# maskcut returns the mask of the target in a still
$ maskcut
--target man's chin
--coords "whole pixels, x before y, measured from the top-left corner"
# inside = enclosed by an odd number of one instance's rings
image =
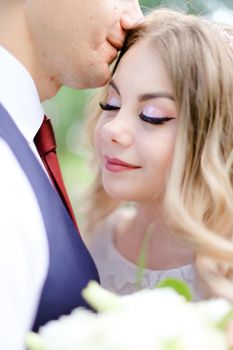
[[[91,88],[96,88],[101,87],[107,84],[109,81],[111,77],[111,72],[109,66],[106,66],[100,73],[98,76],[96,74],[95,78],[91,79],[89,84]]]
[[[74,79],[66,84],[65,85],[75,89],[89,89],[101,87],[107,84],[109,80],[111,77],[111,72],[110,68],[107,63],[103,66],[99,67],[98,71],[96,70],[89,70],[87,75],[82,77],[84,79],[80,79],[80,77],[76,80]]]

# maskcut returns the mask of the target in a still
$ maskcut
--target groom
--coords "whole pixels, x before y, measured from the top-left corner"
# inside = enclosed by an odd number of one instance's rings
[[[80,292],[90,279],[98,279],[96,268],[77,231],[69,201],[65,191],[56,157],[52,130],[48,120],[45,120],[41,102],[55,95],[62,85],[78,88],[90,88],[100,86],[106,83],[110,75],[109,65],[115,58],[122,45],[126,33],[141,16],[138,0],[2,0],[0,7],[0,204],[0,276],[1,280],[0,299],[0,349],[9,350],[23,350],[25,334],[31,329],[36,330],[46,322],[69,312],[76,307],[85,305]],[[46,163],[41,147],[47,139],[52,143],[52,153],[45,150],[46,156],[53,159],[56,169],[51,171],[49,161]]]

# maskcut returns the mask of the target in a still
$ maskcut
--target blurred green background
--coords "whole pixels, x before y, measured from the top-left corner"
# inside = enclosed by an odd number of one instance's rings
[[[64,178],[75,212],[79,219],[79,206],[78,199],[85,188],[90,182],[92,178],[91,173],[86,163],[87,155],[87,151],[82,142],[81,133],[83,133],[83,123],[86,117],[84,108],[87,104],[91,94],[95,91],[92,90],[80,91],[69,89],[64,86],[53,99],[49,100],[44,103],[46,114],[52,119],[56,135],[58,147],[58,153]],[[165,0],[161,1],[151,0],[143,0],[139,1],[144,14],[152,8],[160,5],[167,6],[174,8],[181,8],[192,13],[201,14],[218,21],[233,24],[233,0],[191,0],[187,1],[183,0]]]

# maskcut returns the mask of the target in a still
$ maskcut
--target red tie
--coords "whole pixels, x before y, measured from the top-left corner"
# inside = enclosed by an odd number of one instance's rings
[[[54,134],[52,126],[50,121],[45,115],[43,122],[34,139],[35,144],[37,148],[39,154],[46,168],[51,180],[56,188],[66,207],[77,229],[78,228],[71,204],[66,191],[61,172],[56,152],[56,143]]]

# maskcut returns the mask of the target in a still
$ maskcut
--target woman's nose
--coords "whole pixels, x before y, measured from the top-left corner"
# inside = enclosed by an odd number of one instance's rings
[[[102,137],[105,141],[115,143],[120,145],[123,147],[128,147],[132,144],[133,138],[132,132],[130,130],[127,124],[125,123],[121,120],[117,120],[116,116],[115,118],[110,121],[103,126],[102,131]]]

